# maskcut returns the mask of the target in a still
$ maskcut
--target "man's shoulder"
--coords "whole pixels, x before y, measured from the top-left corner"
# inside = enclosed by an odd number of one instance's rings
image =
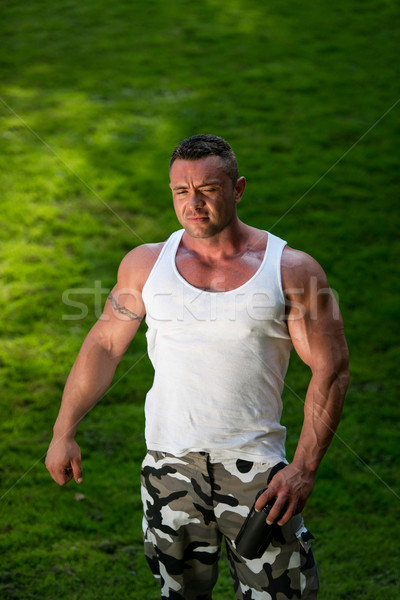
[[[136,247],[127,253],[121,262],[121,264],[138,267],[144,268],[148,267],[152,268],[166,242],[158,242],[156,243],[147,243]]]
[[[285,246],[282,255],[281,263],[282,281],[284,289],[299,287],[302,287],[314,277],[317,281],[326,280],[325,274],[319,263],[310,255],[302,251],[292,248],[289,246]]]
[[[137,288],[142,289],[162,250],[166,242],[160,242],[158,243],[151,243],[141,245],[129,251],[121,261],[118,273],[118,279],[124,281],[127,287],[130,286]]]

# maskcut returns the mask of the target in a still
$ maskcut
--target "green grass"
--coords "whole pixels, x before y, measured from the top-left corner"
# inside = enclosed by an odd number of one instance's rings
[[[321,600],[396,600],[400,597],[399,570],[399,386],[398,291],[399,269],[398,151],[399,129],[399,8],[393,0],[339,0],[331,6],[325,3],[236,0],[117,2],[67,0],[62,4],[39,0],[11,1],[1,6],[2,55],[0,59],[1,312],[0,381],[1,462],[0,467],[0,597],[7,599],[157,599],[160,595],[142,556],[139,466],[144,453],[143,400],[152,378],[142,330],[121,363],[109,392],[82,424],[78,436],[84,460],[84,484],[58,488],[44,469],[44,458],[66,376],[106,294],[93,292],[97,280],[104,290],[112,287],[119,262],[128,250],[140,243],[163,240],[177,227],[167,185],[167,164],[174,145],[192,133],[211,132],[227,137],[237,152],[240,169],[249,182],[239,210],[244,221],[272,231],[320,261],[340,299],[350,348],[352,378],[342,422],[323,464],[305,516],[317,540],[314,547],[321,571]],[[294,453],[309,371],[293,356],[284,396],[284,421],[288,428],[288,458]],[[215,600],[233,598],[227,565],[223,562]],[[66,290],[87,289],[81,296],[70,293],[69,298],[87,304],[87,316],[78,319],[80,309],[64,302]]]

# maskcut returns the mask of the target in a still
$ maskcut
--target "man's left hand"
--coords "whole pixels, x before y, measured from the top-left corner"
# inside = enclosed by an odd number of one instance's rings
[[[295,515],[302,511],[313,489],[315,482],[315,474],[301,469],[292,463],[279,471],[276,474],[272,479],[267,489],[258,499],[255,505],[256,511],[261,511],[264,506],[276,498],[274,505],[271,509],[267,519],[267,523],[271,524],[275,522],[279,525],[284,525]]]

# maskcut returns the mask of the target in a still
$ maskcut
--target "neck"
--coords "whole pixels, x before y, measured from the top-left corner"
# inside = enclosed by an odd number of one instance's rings
[[[182,242],[186,249],[205,257],[214,258],[225,256],[233,255],[241,251],[242,248],[247,245],[248,240],[250,236],[250,231],[252,228],[246,225],[238,219],[233,223],[213,236],[205,238],[192,237],[185,231],[182,238]]]

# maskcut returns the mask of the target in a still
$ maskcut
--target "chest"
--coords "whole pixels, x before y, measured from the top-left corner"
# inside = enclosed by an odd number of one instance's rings
[[[243,285],[253,277],[261,266],[264,256],[264,250],[258,251],[250,251],[238,256],[227,259],[215,261],[205,261],[200,259],[196,259],[187,252],[178,252],[175,259],[177,268],[181,276],[191,285],[202,290],[213,292],[224,292],[233,290]]]

